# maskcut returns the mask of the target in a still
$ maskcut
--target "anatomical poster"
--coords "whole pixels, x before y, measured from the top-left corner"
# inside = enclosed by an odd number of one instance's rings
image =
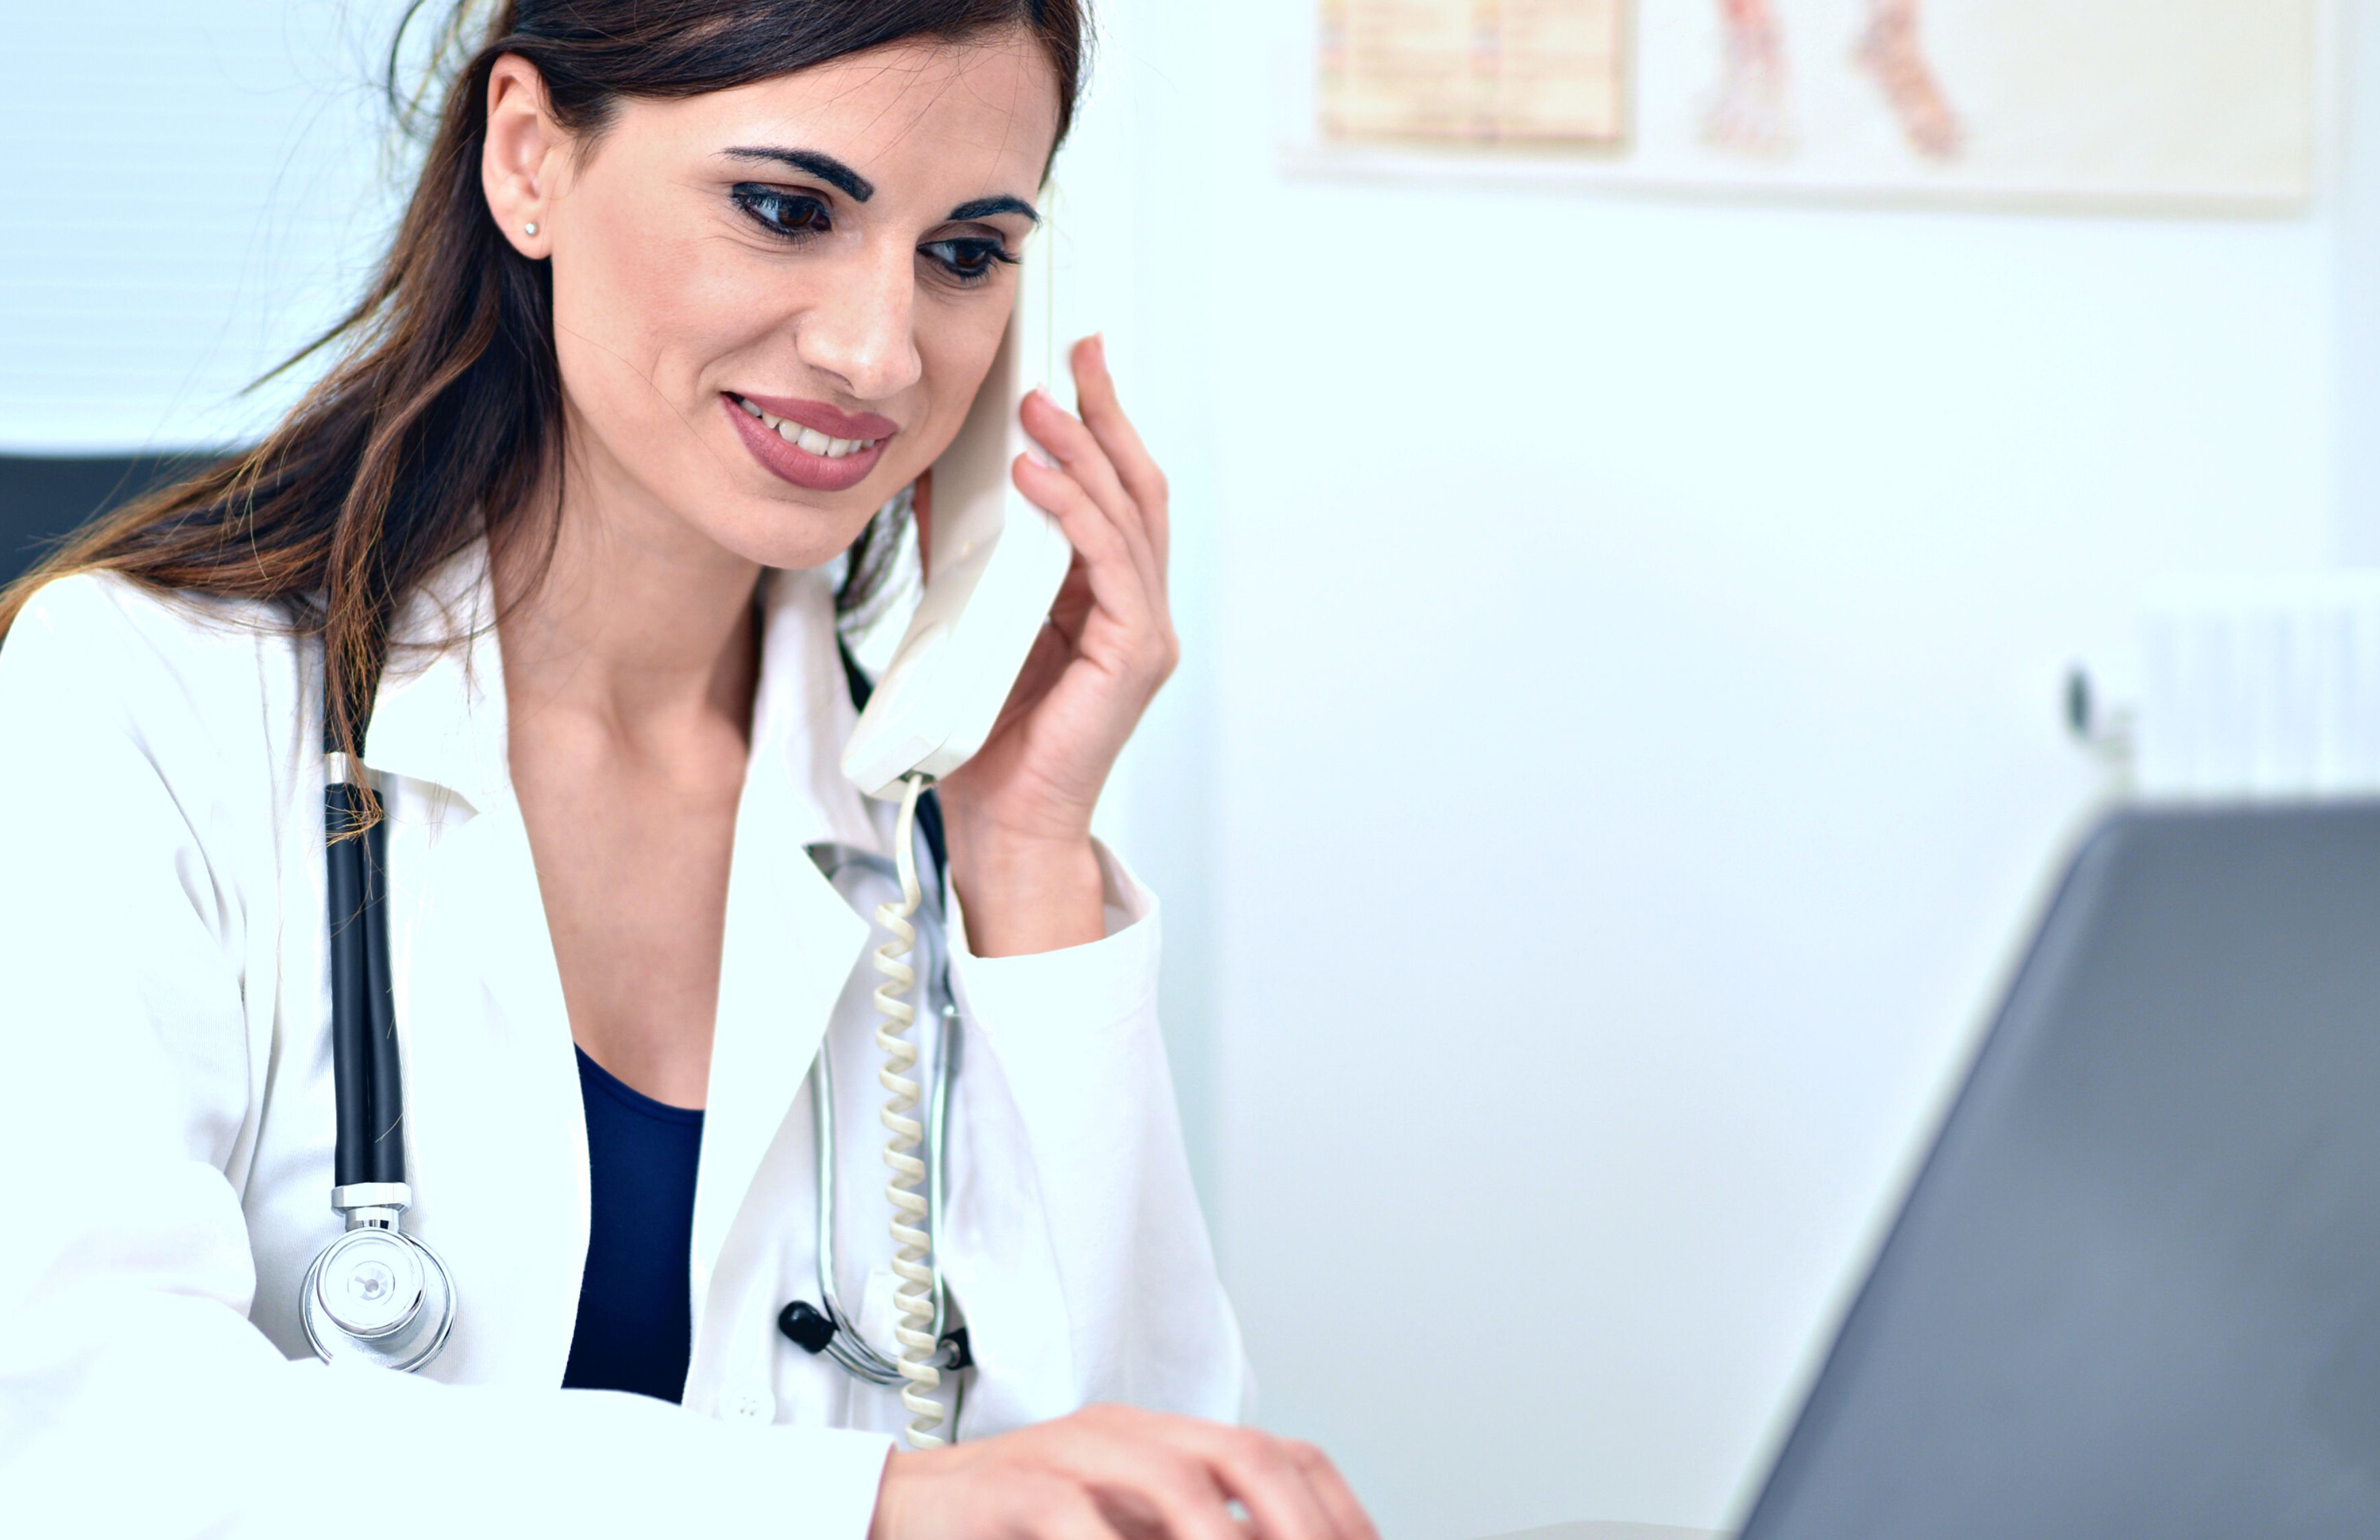
[[[1519,150],[1526,159],[1570,149],[1579,180],[1882,196],[2017,197],[2082,203],[2273,206],[2301,204],[2311,189],[2316,118],[2316,0],[1322,0],[1318,143],[1351,151]],[[1526,59],[1526,87],[1511,86],[1513,58]]]

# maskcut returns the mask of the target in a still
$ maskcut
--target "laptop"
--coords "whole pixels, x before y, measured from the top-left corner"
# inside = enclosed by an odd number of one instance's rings
[[[2380,1536],[2380,804],[2119,814],[2099,829],[2076,856],[1966,1081],[1750,1512],[1742,1540],[2036,1540]]]

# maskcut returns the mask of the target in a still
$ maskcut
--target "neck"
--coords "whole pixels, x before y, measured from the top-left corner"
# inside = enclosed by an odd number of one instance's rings
[[[758,676],[758,621],[753,601],[762,569],[686,526],[619,477],[573,459],[566,476],[549,479],[538,500],[554,521],[521,520],[502,550],[493,550],[503,671],[514,718],[554,711],[593,724],[628,743],[668,744],[691,724],[722,718],[747,737]],[[554,531],[550,561],[542,534]]]

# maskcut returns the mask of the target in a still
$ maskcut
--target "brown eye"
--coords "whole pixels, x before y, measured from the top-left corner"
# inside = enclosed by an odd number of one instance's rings
[[[816,197],[757,184],[738,184],[731,190],[735,202],[752,220],[771,233],[794,239],[832,230],[832,219],[826,204]]]
[[[921,247],[920,250],[961,285],[971,285],[988,281],[995,266],[1014,261],[999,242],[987,239],[967,238],[930,242]]]

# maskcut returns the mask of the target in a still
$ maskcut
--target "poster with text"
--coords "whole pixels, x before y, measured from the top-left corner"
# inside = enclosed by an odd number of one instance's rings
[[[1324,134],[1342,140],[1614,145],[1623,131],[1622,0],[1323,0],[1320,82]]]
[[[1318,126],[1320,142],[1352,149],[1478,150],[1524,156],[1569,153],[1584,179],[1860,195],[2010,196],[2089,202],[2298,204],[2311,192],[2316,127],[2316,0],[1323,0]]]

